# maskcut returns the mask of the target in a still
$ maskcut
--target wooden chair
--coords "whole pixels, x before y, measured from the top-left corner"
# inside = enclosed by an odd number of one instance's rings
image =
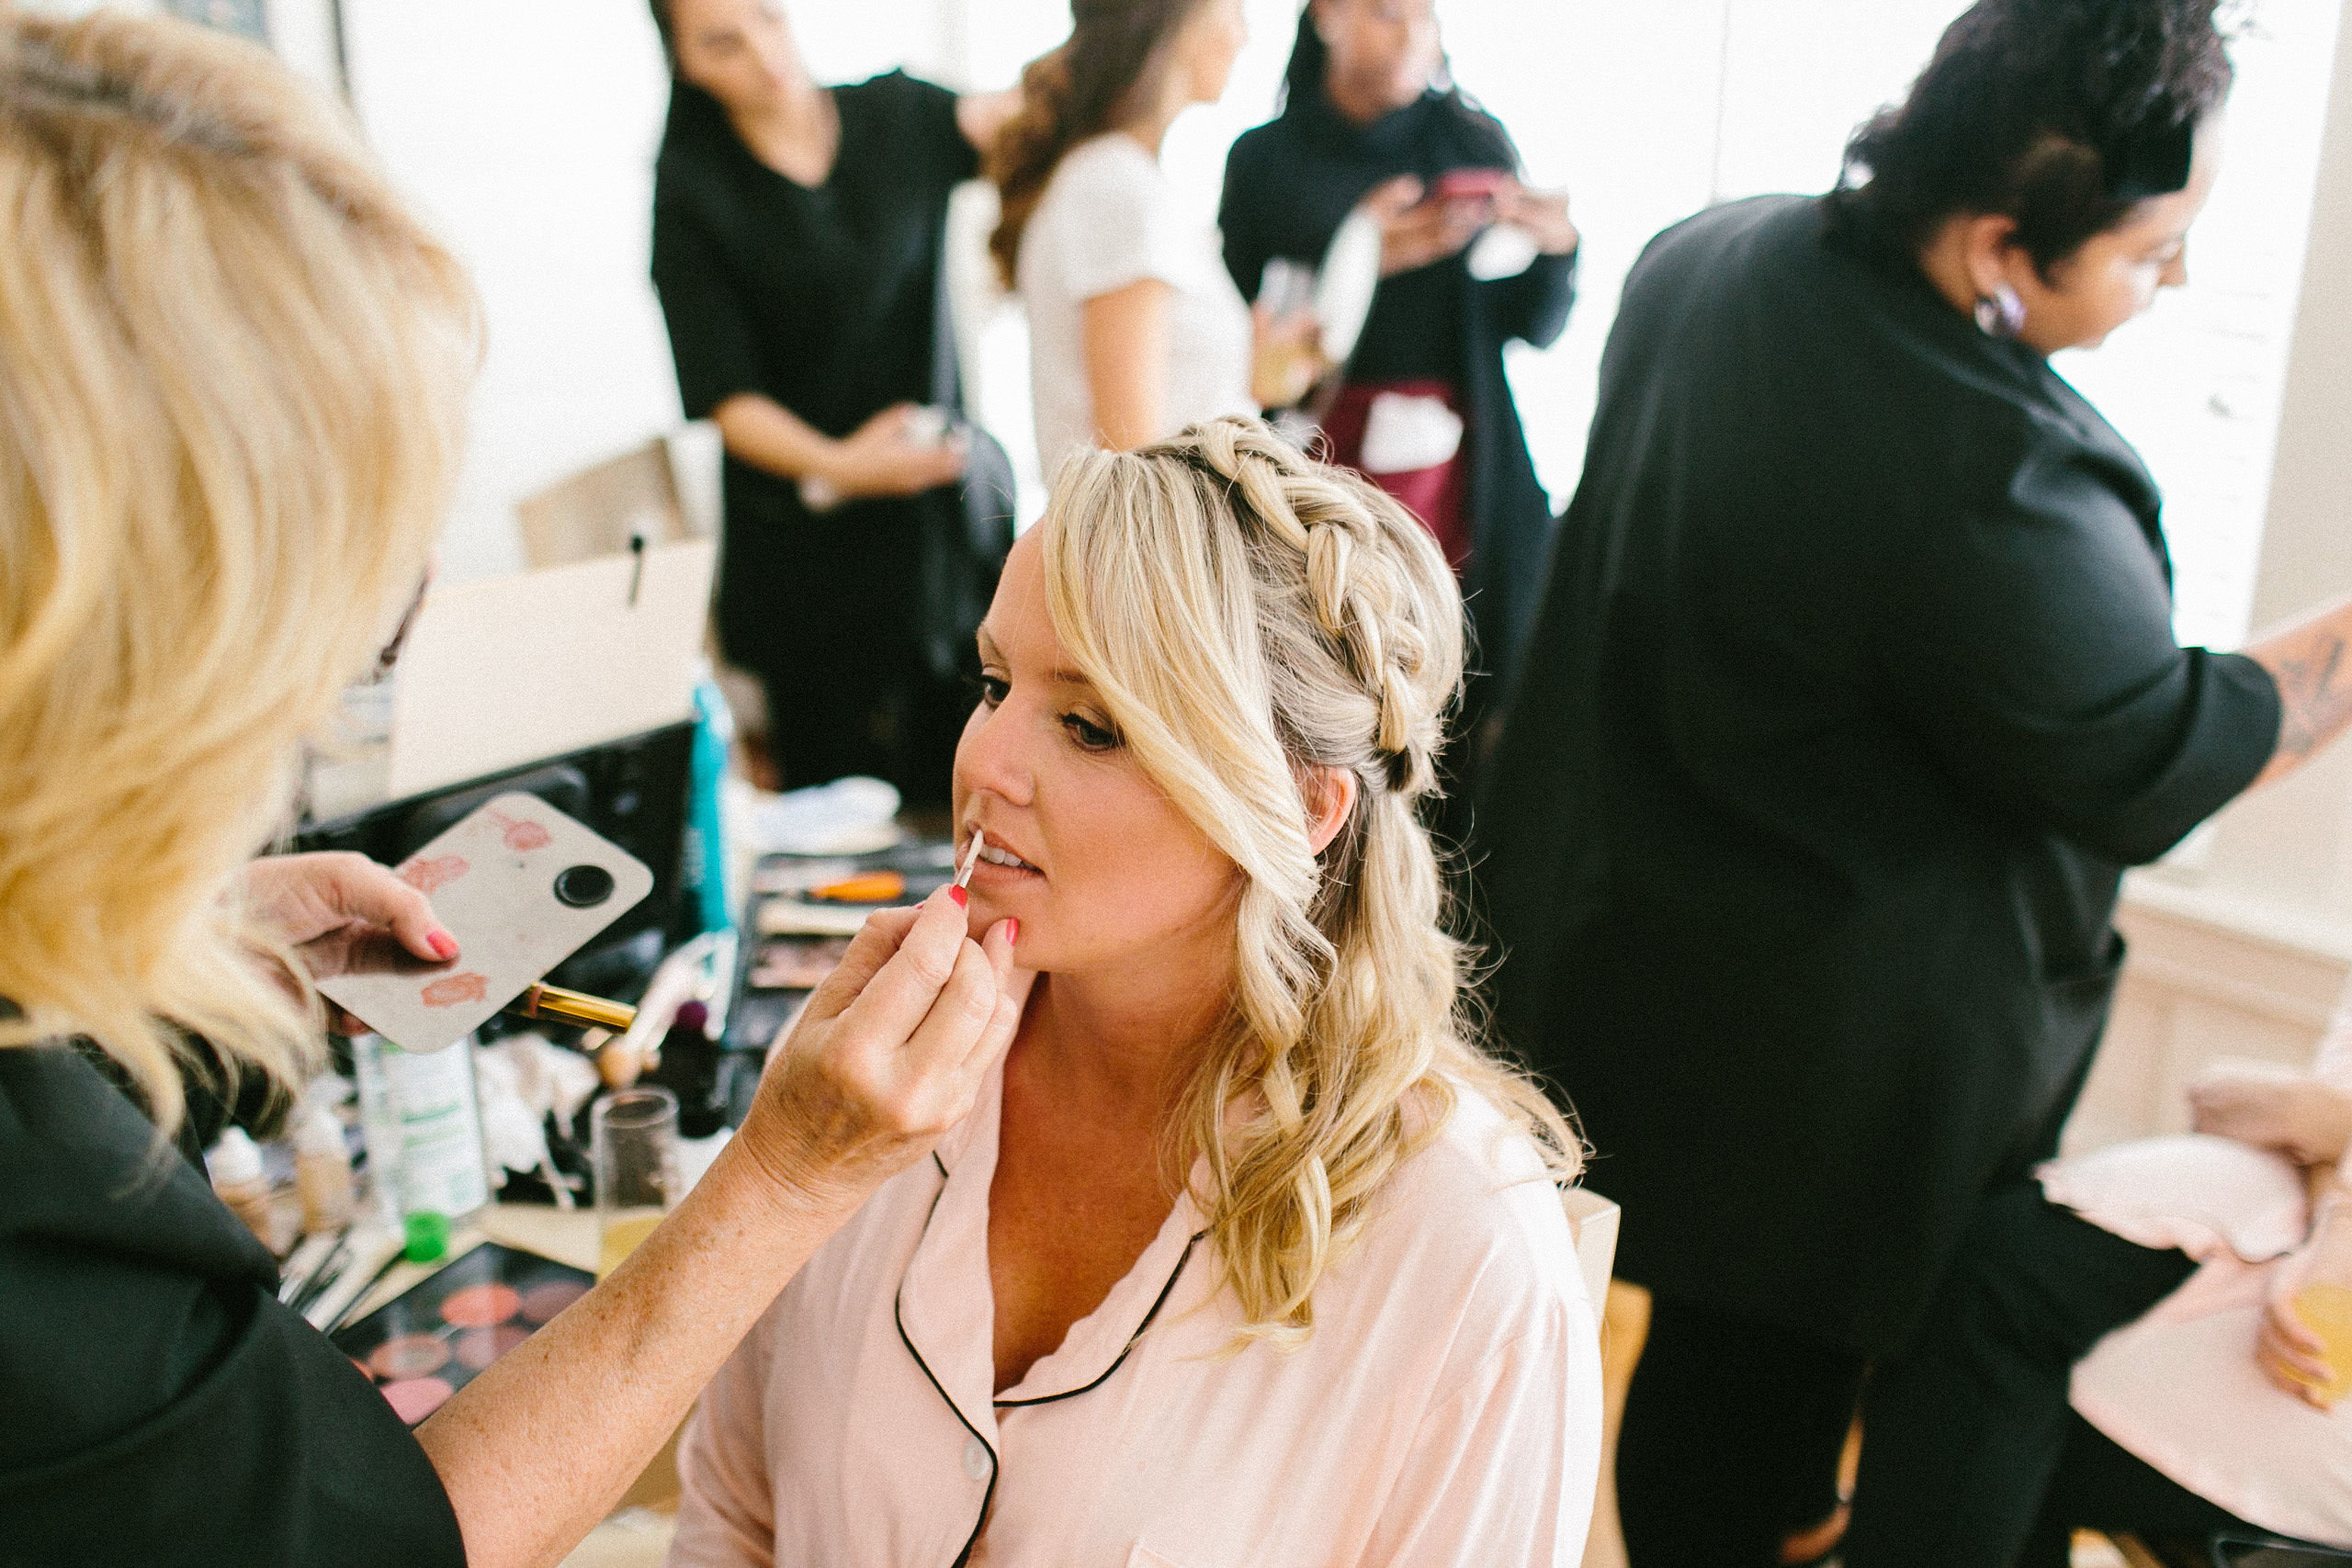
[[[1633,1287],[1612,1284],[1613,1262],[1623,1212],[1616,1203],[1585,1188],[1571,1188],[1561,1194],[1589,1298],[1600,1320],[1603,1363],[1603,1423],[1600,1475],[1583,1568],[1624,1568],[1627,1561],[1618,1517],[1613,1477],[1617,1439],[1633,1368],[1646,1328],[1646,1296]]]

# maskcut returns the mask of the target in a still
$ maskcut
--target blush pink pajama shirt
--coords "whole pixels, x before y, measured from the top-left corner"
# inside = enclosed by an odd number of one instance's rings
[[[820,1564],[1014,1568],[1325,1568],[1387,1564],[1570,1568],[1579,1562],[1597,1484],[1601,1396],[1596,1325],[1558,1199],[1532,1149],[1486,1100],[1467,1093],[1438,1135],[1393,1175],[1360,1242],[1315,1288],[1313,1337],[1295,1352],[1235,1339],[1242,1320],[1194,1202],[1183,1196],[1131,1271],[1016,1385],[994,1395],[987,1218],[1001,1109],[1001,1069],[936,1156],[894,1179],[801,1270],[701,1398],[679,1450],[684,1495],[673,1568]]]

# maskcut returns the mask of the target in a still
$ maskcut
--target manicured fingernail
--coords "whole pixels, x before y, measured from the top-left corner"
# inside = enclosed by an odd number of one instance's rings
[[[1008,917],[1003,922],[1008,946],[1018,942],[1020,925],[1017,918]]]
[[[458,954],[458,945],[453,936],[445,930],[437,928],[428,934],[427,942],[438,957],[445,961],[454,960]]]
[[[949,895],[959,908],[968,908],[968,893],[965,888],[952,886],[948,888]]]

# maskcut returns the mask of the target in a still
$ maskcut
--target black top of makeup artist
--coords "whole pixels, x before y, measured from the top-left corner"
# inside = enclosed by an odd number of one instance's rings
[[[96,1562],[264,1568],[326,1563],[423,1568],[465,1562],[458,1523],[435,1470],[383,1397],[327,1340],[275,1299],[278,1273],[267,1252],[214,1195],[205,1178],[75,1049],[41,1047],[0,1050],[0,1568]]]
[[[1562,526],[1542,613],[1478,819],[1482,882],[1506,957],[1498,994],[1505,1031],[1576,1106],[1596,1154],[1591,1179],[1627,1210],[1620,1271],[1652,1289],[1880,1355],[1903,1344],[1979,1196],[2051,1151],[2102,1028],[2123,944],[2109,926],[2123,866],[2154,860],[2254,780],[2273,751],[2281,709],[2269,674],[2247,658],[2177,647],[2157,487],[2130,446],[2030,348],[1983,334],[1910,265],[1868,260],[1828,237],[1819,200],[1769,197],[1711,209],[1656,239],[1629,276],[1604,358],[1585,476]]]

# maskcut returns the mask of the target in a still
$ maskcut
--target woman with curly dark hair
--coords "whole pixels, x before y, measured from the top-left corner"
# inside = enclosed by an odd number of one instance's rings
[[[1808,1562],[1834,1549],[1842,1527],[1835,1471],[1869,1367],[1864,1470],[1893,1462],[1905,1370],[1985,1326],[1984,1303],[1947,1300],[1988,1233],[2037,1258],[2081,1253],[2071,1214],[1999,1206],[2054,1145],[2102,1030],[2123,946],[2110,924],[2123,867],[2154,860],[2248,785],[2290,772],[2352,720],[2352,608],[2339,604],[2235,655],[2177,646],[2157,490],[2137,455],[2047,363],[2058,349],[2094,345],[2187,277],[2187,236],[2214,181],[2230,66],[2211,0],[1983,0],[1954,22],[1907,97],[1856,134],[1839,190],[1720,206],[1659,236],[1630,275],[1605,357],[1589,448],[1479,818],[1486,896],[1507,958],[1497,998],[1506,1031],[1576,1100],[1602,1187],[1628,1211],[1620,1272],[1652,1290],[1655,1317],[1624,1419],[1617,1480],[1635,1568]],[[1910,1477],[1949,1490],[1966,1463],[2005,1467],[1988,1492],[2031,1504],[2062,1455],[2066,1361],[2182,1276],[2125,1249],[2090,1273],[2052,1267],[2034,1356],[1921,1384]],[[1849,1563],[2008,1563],[2003,1549],[1958,1529],[1903,1533],[1888,1518]],[[2008,1400],[2042,1417],[2014,1443]]]

